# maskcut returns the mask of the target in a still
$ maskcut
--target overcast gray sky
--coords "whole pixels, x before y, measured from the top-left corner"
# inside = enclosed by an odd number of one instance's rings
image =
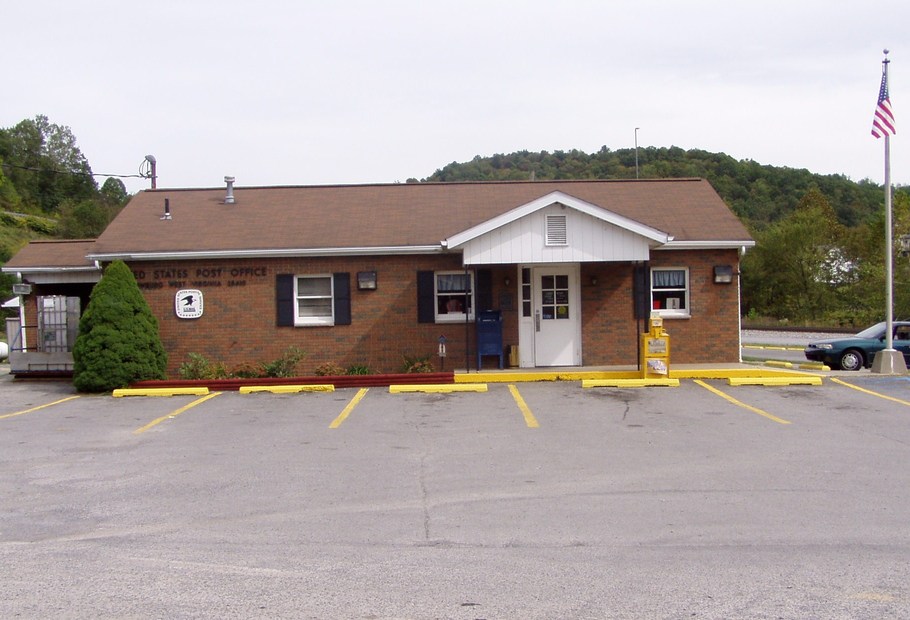
[[[154,2],[2,0],[4,89],[0,104],[0,126],[8,127],[40,113],[71,128],[95,173],[136,174],[146,153],[158,158],[159,187],[222,186],[224,175],[235,175],[238,186],[393,182],[426,177],[449,162],[514,151],[633,148],[636,126],[640,146],[675,146],[727,153],[735,158],[883,182],[883,142],[869,135],[881,76],[882,48],[891,49],[891,99],[899,132],[891,140],[893,182],[910,185],[910,2],[869,0],[657,1],[396,1],[158,0]],[[145,179],[124,179],[130,192],[149,187]]]

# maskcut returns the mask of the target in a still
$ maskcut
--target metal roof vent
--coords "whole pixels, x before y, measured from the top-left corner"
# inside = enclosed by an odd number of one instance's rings
[[[224,202],[226,204],[234,204],[235,200],[233,190],[234,190],[233,186],[235,181],[235,177],[231,176],[225,176],[224,180],[227,186],[226,190],[226,194]]]
[[[567,215],[546,215],[546,237],[545,246],[564,246],[568,245],[567,232]]]

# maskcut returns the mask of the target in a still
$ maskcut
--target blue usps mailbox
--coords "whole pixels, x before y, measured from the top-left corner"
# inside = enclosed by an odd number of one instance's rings
[[[502,317],[500,311],[490,310],[479,312],[476,321],[477,355],[477,369],[480,370],[482,366],[482,357],[488,355],[496,355],[499,359],[499,368],[502,369],[504,364],[502,327]]]

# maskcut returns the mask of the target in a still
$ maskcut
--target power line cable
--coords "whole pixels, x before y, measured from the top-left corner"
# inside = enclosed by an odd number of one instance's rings
[[[23,170],[39,172],[44,172],[63,175],[78,176],[104,177],[123,178],[150,178],[141,174],[124,175],[122,174],[111,174],[99,173],[81,172],[58,170],[47,168],[41,168],[25,166],[2,162],[0,166],[8,168],[13,168]]]

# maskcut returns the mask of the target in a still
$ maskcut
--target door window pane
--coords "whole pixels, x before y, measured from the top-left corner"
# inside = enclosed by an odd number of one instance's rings
[[[541,276],[541,318],[547,320],[570,319],[569,287],[569,279],[568,275],[545,276]]]

